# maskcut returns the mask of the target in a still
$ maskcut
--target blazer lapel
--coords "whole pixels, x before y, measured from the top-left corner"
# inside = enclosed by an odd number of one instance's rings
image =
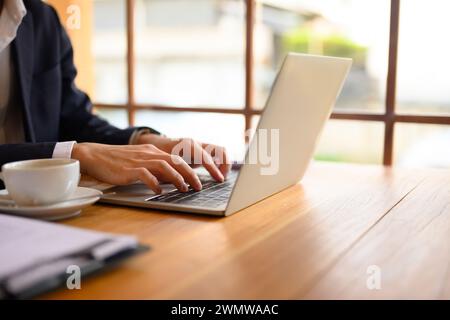
[[[20,93],[23,103],[24,118],[26,123],[25,126],[27,137],[31,142],[36,142],[35,133],[33,127],[32,117],[30,107],[30,102],[31,88],[33,76],[34,60],[34,39],[33,35],[34,31],[33,26],[33,18],[30,12],[28,11],[18,29],[16,38],[12,44],[15,55],[16,72],[20,87]]]

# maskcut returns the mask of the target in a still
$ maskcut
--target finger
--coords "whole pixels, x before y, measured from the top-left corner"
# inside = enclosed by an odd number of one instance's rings
[[[227,163],[223,163],[219,165],[219,169],[220,171],[224,177],[225,178],[227,177],[229,172],[230,172],[231,168],[231,164]]]
[[[207,170],[214,179],[219,182],[223,182],[225,178],[219,169],[214,162],[211,156],[201,145],[197,144],[196,143],[196,148],[199,148],[202,156],[202,163],[203,167]],[[198,152],[197,149],[196,152]]]
[[[202,144],[203,148],[208,151],[213,158],[216,165],[219,169],[225,179],[231,169],[231,165],[230,160],[225,148],[218,146],[207,144]]]
[[[145,168],[133,168],[135,169],[131,169],[125,174],[128,174],[130,179],[137,181],[139,180],[145,184],[152,190],[157,194],[160,194],[162,191],[157,178],[152,174]]]
[[[198,176],[194,170],[190,167],[182,157],[174,155],[167,155],[167,161],[174,169],[178,171],[194,190],[199,191],[202,189],[202,184]]]
[[[183,178],[194,190],[199,191],[202,189],[202,184],[200,180],[195,172],[186,162],[182,157],[175,155],[171,155],[164,152],[159,154],[153,155],[153,158],[156,159],[166,161],[170,165],[180,174],[181,174]],[[145,162],[141,162],[140,165],[146,166]]]
[[[218,147],[218,151],[221,153],[218,155],[220,160],[221,160],[219,164],[219,169],[225,178],[226,178],[228,174],[231,169],[231,163],[227,152],[226,149],[222,147]],[[214,155],[217,156],[217,155],[218,154]]]
[[[173,184],[179,191],[183,192],[187,192],[189,189],[182,175],[170,165],[167,161],[163,160],[152,160],[148,162],[147,168],[161,180]]]

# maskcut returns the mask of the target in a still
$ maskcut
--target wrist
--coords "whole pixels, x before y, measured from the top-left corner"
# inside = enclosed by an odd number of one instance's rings
[[[167,143],[169,139],[166,137],[162,135],[150,133],[147,133],[140,135],[137,140],[137,144],[150,144],[166,152],[167,152]]]
[[[137,144],[152,144],[157,143],[159,135],[151,133],[144,133],[140,135],[136,138]]]
[[[87,143],[78,143],[73,146],[71,158],[79,161],[80,163],[80,167],[82,172],[84,172],[84,165],[85,161],[88,156],[88,148]]]
[[[75,144],[73,147],[71,155],[72,160],[73,159],[80,160],[81,156],[82,148],[82,144]]]
[[[172,153],[172,150],[175,145],[179,143],[182,139],[178,139],[168,138],[168,137],[164,135],[149,133],[147,133],[140,136],[137,141],[137,144],[150,144],[167,153]]]

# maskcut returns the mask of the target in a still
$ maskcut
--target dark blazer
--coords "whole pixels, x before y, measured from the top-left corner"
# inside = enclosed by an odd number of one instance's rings
[[[17,36],[11,45],[13,61],[17,78],[20,97],[19,107],[23,110],[26,144],[12,145],[0,145],[0,166],[8,162],[20,160],[40,158],[51,158],[56,142],[75,140],[79,142],[93,142],[109,144],[127,144],[135,128],[121,130],[111,125],[106,121],[96,116],[91,113],[92,105],[88,96],[75,87],[74,81],[77,72],[73,62],[73,53],[70,41],[54,9],[40,0],[24,0],[27,12],[18,30]]]

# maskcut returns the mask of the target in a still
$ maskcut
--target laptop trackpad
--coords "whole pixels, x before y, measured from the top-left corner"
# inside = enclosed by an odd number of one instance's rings
[[[151,196],[156,194],[144,184],[140,183],[133,184],[124,186],[115,186],[104,191],[104,195],[109,197],[132,198],[139,198],[143,197],[147,198]],[[173,185],[167,184],[161,184],[162,192],[164,194],[176,190]]]

